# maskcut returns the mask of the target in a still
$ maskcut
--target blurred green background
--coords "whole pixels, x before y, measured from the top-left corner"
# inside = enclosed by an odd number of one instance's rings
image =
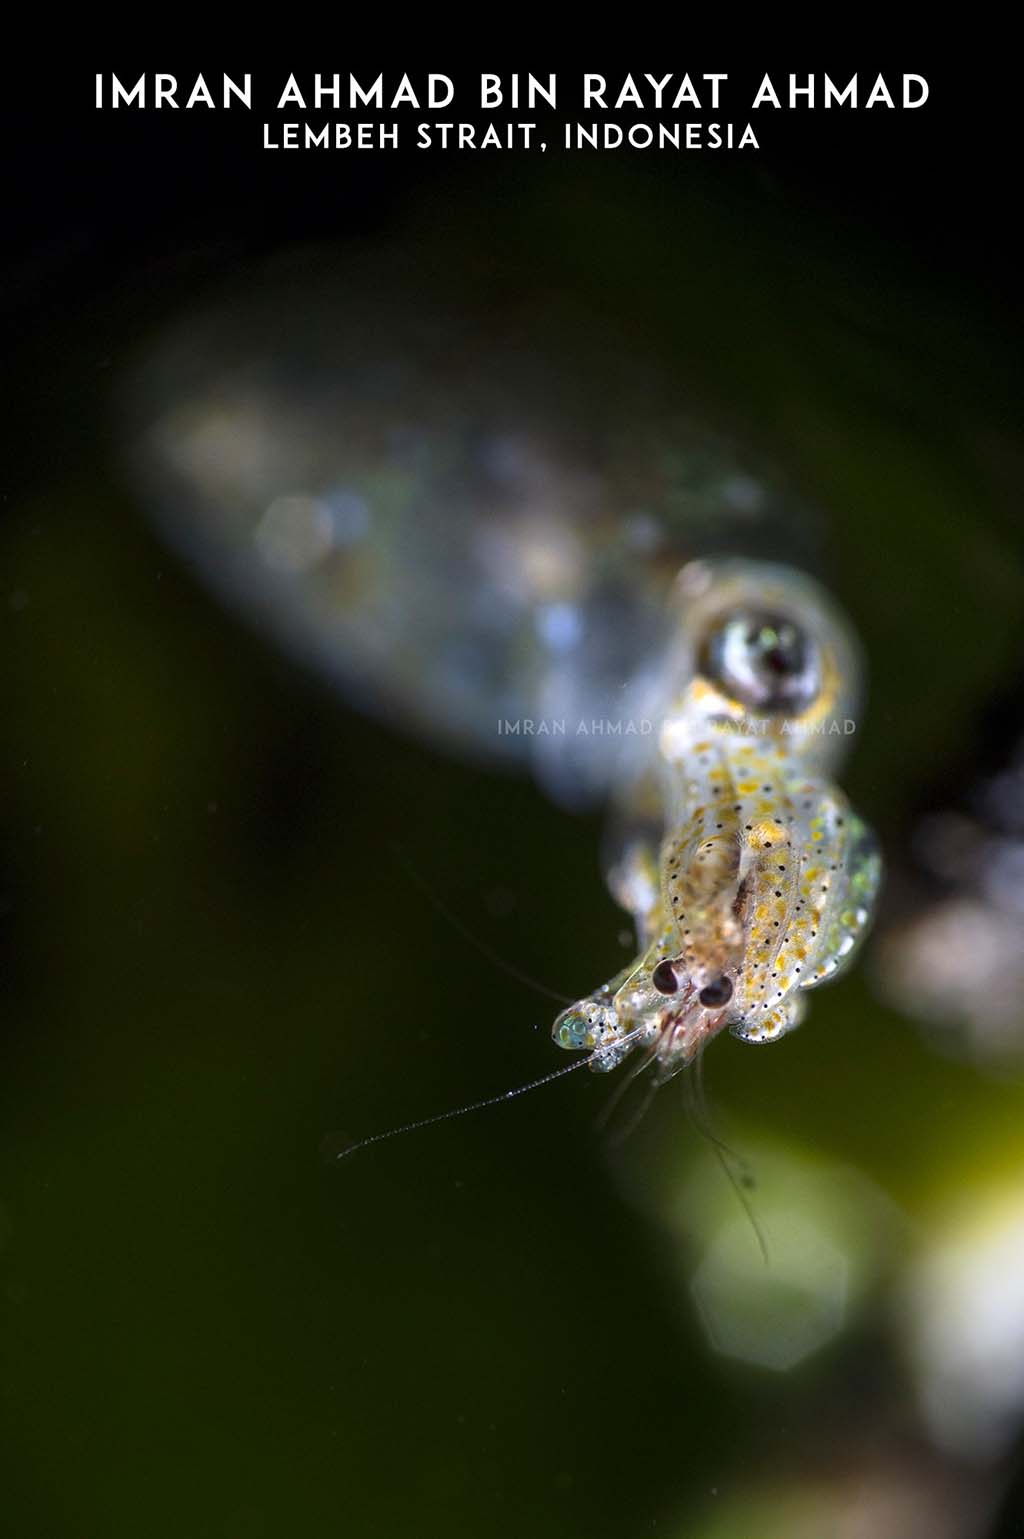
[[[672,1083],[635,1137],[614,1152],[592,1127],[610,1084],[588,1074],[330,1165],[321,1148],[500,1091],[562,1063],[547,1038],[552,1007],[490,965],[438,916],[395,925],[396,842],[449,906],[516,965],[572,995],[611,973],[626,955],[598,864],[600,817],[567,817],[524,778],[477,769],[366,721],[227,611],[159,544],[123,478],[113,399],[124,360],[153,327],[247,257],[217,249],[184,254],[32,310],[12,359],[11,451],[24,459],[0,534],[6,673],[0,821],[5,968],[0,1187],[4,1532],[20,1536],[547,1535],[837,1533],[835,1485],[856,1469],[922,1467],[929,1493],[967,1489],[963,1534],[992,1522],[1015,1456],[968,1474],[927,1446],[890,1304],[893,1287],[952,1204],[1024,1172],[1024,1083],[931,1050],[915,1026],[878,1004],[864,967],[816,997],[807,1027],[767,1052],[716,1041],[706,1067],[719,1130],[753,1167],[752,1205],[770,1217],[775,1180],[797,1208],[828,1198],[837,1169],[863,1183],[836,1220],[865,1281],[848,1295],[841,1329],[787,1374],[715,1352],[689,1284],[720,1227],[743,1217]],[[707,174],[668,181],[629,161],[624,169],[514,177],[501,196],[444,176],[385,216],[390,236],[414,228],[496,255],[506,280],[559,284],[595,309],[628,313],[679,366],[712,416],[770,454],[825,516],[827,574],[862,636],[871,670],[868,709],[843,781],[899,868],[922,787],[992,753],[979,736],[983,708],[1021,666],[1020,390],[1015,335],[979,284],[755,178],[722,190]],[[752,1252],[744,1297],[757,1300],[761,1264]]]

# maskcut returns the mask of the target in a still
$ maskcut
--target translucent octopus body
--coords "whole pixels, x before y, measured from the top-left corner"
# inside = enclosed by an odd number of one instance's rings
[[[865,831],[829,778],[847,740],[860,669],[850,636],[816,585],[787,566],[728,559],[693,561],[708,550],[797,552],[814,547],[814,513],[697,418],[671,360],[653,355],[648,333],[540,296],[497,303],[490,260],[478,277],[437,264],[410,280],[407,246],[355,263],[332,252],[273,263],[247,296],[237,293],[179,325],[151,350],[125,397],[134,472],[160,526],[224,595],[357,701],[402,728],[488,762],[526,762],[549,793],[567,806],[611,800],[621,832],[608,875],[612,893],[635,919],[640,951],[633,966],[558,1017],[554,1038],[607,1070],[638,1047],[666,1078],[691,1060],[725,1026],[748,1041],[770,1041],[798,1023],[804,991],[846,963],[869,919],[879,866]]]
[[[679,642],[666,670],[667,704],[660,716],[656,763],[633,784],[626,806],[627,832],[608,879],[614,895],[634,916],[641,950],[631,967],[560,1014],[552,1032],[560,1047],[591,1051],[591,1068],[606,1072],[637,1047],[652,1062],[661,1081],[692,1062],[710,1039],[725,1027],[747,1043],[773,1041],[798,1025],[806,1009],[805,991],[832,977],[849,961],[870,920],[881,865],[870,833],[826,775],[851,730],[857,659],[844,626],[809,579],[780,567],[734,562],[692,564],[679,577]],[[651,830],[650,807],[660,797],[663,831],[660,842]]]

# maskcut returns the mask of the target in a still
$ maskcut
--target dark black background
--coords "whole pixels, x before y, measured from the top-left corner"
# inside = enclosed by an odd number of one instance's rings
[[[4,100],[4,239],[0,262],[0,312],[11,339],[49,345],[81,304],[110,293],[119,307],[168,295],[285,242],[385,232],[411,192],[436,198],[438,219],[461,194],[509,206],[540,157],[522,153],[415,151],[412,124],[433,115],[408,108],[381,116],[403,122],[405,144],[394,152],[263,151],[261,123],[327,115],[274,107],[290,71],[305,85],[314,70],[372,80],[383,70],[386,90],[407,70],[418,89],[428,70],[442,70],[456,81],[455,103],[433,117],[501,122],[473,110],[480,70],[559,73],[560,105],[550,124],[577,118],[583,70],[605,73],[612,93],[625,73],[691,73],[727,69],[723,111],[698,116],[754,122],[759,152],[613,152],[616,158],[637,157],[670,197],[683,182],[702,181],[755,221],[812,215],[821,239],[835,249],[856,248],[865,231],[891,245],[900,262],[963,286],[1001,332],[1021,330],[1017,86],[1012,53],[987,36],[942,36],[896,44],[888,27],[844,29],[829,40],[782,45],[698,37],[688,27],[672,40],[555,49],[548,43],[487,48],[468,64],[465,43],[403,44],[401,37],[377,45],[279,40],[278,46],[87,45],[34,71],[30,58],[10,74]],[[788,74],[827,73],[840,84],[857,71],[864,87],[881,71],[895,90],[905,69],[927,76],[930,100],[919,110],[745,110],[766,71],[778,87]],[[94,109],[95,71],[130,82],[157,69],[176,75],[184,93],[196,74],[254,75],[253,111]],[[30,471],[39,469],[39,440],[46,410],[32,361],[6,371],[5,402]],[[628,122],[629,113],[607,112],[608,121]],[[797,269],[808,256],[794,248]]]
[[[426,53],[392,39],[374,51],[326,41],[320,47],[281,45],[263,58],[247,44],[232,50],[113,47],[45,68],[45,88],[24,66],[5,101],[5,306],[26,321],[26,296],[82,288],[137,266],[141,257],[229,241],[251,250],[281,239],[367,229],[382,220],[402,192],[432,176],[497,181],[508,199],[523,168],[521,153],[449,153],[401,148],[396,152],[263,152],[260,126],[264,116],[281,120],[304,116],[298,109],[271,110],[290,69],[303,81],[313,69],[394,81],[406,69],[418,85],[429,68],[450,74],[456,82],[456,102],[434,117],[489,121],[472,107],[479,69],[559,73],[560,106],[552,118],[578,117],[578,82],[586,69],[603,72],[611,86],[626,73],[689,71],[728,69],[723,110],[698,115],[753,122],[761,144],[759,152],[637,153],[655,161],[666,181],[712,171],[750,199],[787,200],[828,211],[840,239],[844,227],[867,222],[936,263],[956,268],[1011,300],[1018,286],[1016,90],[1012,58],[998,44],[950,38],[894,48],[882,28],[876,45],[851,28],[843,40],[765,49],[690,38],[601,49],[582,47],[556,58],[547,47],[481,50],[482,64],[459,64],[460,51],[439,41]],[[837,83],[858,72],[864,85],[880,70],[894,86],[905,69],[928,77],[930,100],[920,110],[744,110],[765,70],[777,84],[789,73],[828,72]],[[127,81],[158,68],[188,82],[198,73],[254,73],[253,111],[94,110],[92,77],[98,69]],[[409,124],[432,115],[406,107],[394,115]]]

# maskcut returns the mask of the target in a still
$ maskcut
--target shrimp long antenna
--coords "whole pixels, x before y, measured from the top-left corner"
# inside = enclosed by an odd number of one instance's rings
[[[768,1269],[770,1262],[767,1241],[764,1231],[757,1218],[741,1179],[737,1177],[735,1165],[749,1176],[749,1169],[740,1156],[714,1132],[709,1123],[704,1088],[702,1052],[694,1060],[691,1072],[684,1080],[684,1091],[687,1096],[689,1113],[694,1126],[710,1145],[719,1164],[730,1184],[755,1236],[764,1266]]]
[[[545,1084],[560,1078],[585,1066],[589,1060],[589,1053],[586,1057],[552,1071],[529,1082],[493,1096],[366,1137],[338,1153],[334,1158],[341,1160],[365,1147],[516,1098]]]
[[[413,864],[402,847],[393,843],[393,853],[420,888],[437,913],[442,917],[471,945],[486,959],[515,980],[562,1005],[568,1005],[574,1002],[568,996],[539,981],[515,966],[479,938],[444,902],[432,889],[426,880]]]
[[[504,1092],[363,1138],[334,1155],[334,1160],[339,1161],[370,1145],[391,1139],[439,1123],[515,1099],[531,1091],[589,1065],[601,1051],[597,1049],[570,1063]],[[619,1039],[615,1046],[622,1047],[641,1034],[637,1030]]]

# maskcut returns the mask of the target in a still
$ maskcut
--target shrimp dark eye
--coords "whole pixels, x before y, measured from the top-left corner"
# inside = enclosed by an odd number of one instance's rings
[[[700,650],[699,666],[704,675],[750,709],[762,714],[801,714],[813,701],[821,688],[821,661],[817,644],[802,628],[783,615],[747,611],[725,616],[706,636]]]
[[[657,964],[652,973],[651,977],[654,987],[660,992],[667,995],[676,993],[681,985],[671,961],[663,960]]]
[[[729,1002],[733,994],[733,984],[727,977],[722,976],[703,987],[698,996],[700,1004],[708,1008],[721,1008]]]

